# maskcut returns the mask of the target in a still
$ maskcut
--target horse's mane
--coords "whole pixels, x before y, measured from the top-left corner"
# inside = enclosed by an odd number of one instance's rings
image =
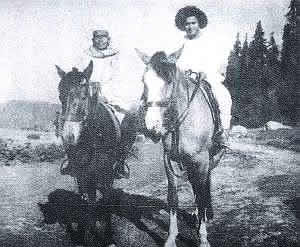
[[[171,83],[174,79],[174,77],[176,73],[176,64],[169,61],[168,60],[166,53],[162,51],[158,51],[160,52],[156,52],[152,57],[151,56],[150,63],[152,67],[159,77],[161,77],[161,78],[169,83]]]
[[[61,83],[63,87],[62,88],[62,89],[69,88],[75,86],[75,87],[80,85],[81,79],[86,77],[84,73],[83,72],[79,72],[77,68],[73,67],[71,72],[66,73],[66,75],[62,78]]]

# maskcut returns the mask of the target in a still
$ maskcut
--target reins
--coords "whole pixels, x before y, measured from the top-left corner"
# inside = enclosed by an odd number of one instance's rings
[[[187,89],[187,100],[188,98],[187,104],[185,108],[175,120],[174,122],[169,124],[167,131],[162,138],[164,141],[170,133],[172,136],[171,140],[172,142],[172,148],[173,154],[179,154],[179,128],[188,116],[191,104],[195,98],[199,90],[203,93],[200,86],[201,86],[200,75],[199,73],[193,72],[190,69],[186,74],[190,79],[188,80],[195,85],[194,90],[189,98],[189,92]],[[146,107],[165,107],[169,108],[174,105],[175,93],[178,83],[177,81],[174,81],[172,90],[171,97],[165,100],[166,101],[147,102]],[[169,167],[173,174],[177,177],[181,177],[180,174],[177,174],[172,165],[171,160],[165,153],[164,156],[164,160]],[[196,75],[195,79],[191,78],[192,73]],[[181,164],[180,169],[183,170],[181,162],[177,163]]]
[[[95,108],[97,104],[97,100],[98,100],[96,95],[92,95],[92,97],[89,92],[89,86],[87,86],[88,88],[87,96],[88,98],[88,102],[85,111],[85,115],[84,115],[82,120],[77,122],[82,122],[83,129],[84,128],[87,126],[89,120],[93,115],[95,111]],[[62,173],[62,171],[65,164],[69,159],[70,158],[66,158],[61,162],[60,169],[61,175]],[[93,145],[90,157],[90,159],[92,158],[95,151],[95,145]],[[76,150],[81,148],[77,144],[75,148],[76,148]],[[63,116],[63,120],[66,121],[66,116]],[[68,101],[67,102],[68,104]]]
[[[199,73],[194,72],[190,71],[190,73],[195,73],[196,75],[196,80],[190,79],[190,80],[194,85],[195,83],[195,87],[190,98],[188,94],[188,100],[187,105],[183,112],[179,115],[173,127],[174,129],[174,131],[181,126],[181,125],[185,120],[188,115],[190,107],[190,106],[196,95],[200,87],[200,82],[201,84],[200,77]]]
[[[200,80],[200,76],[199,74],[195,72],[189,71],[189,76],[192,72],[196,74],[196,78],[194,81],[191,77],[190,81],[194,84],[195,84],[195,87],[192,93],[191,97],[189,97],[189,92],[187,96],[188,100],[186,108],[180,113],[175,122],[173,123],[171,128],[168,128],[167,134],[177,130],[185,120],[189,113],[190,106],[199,90],[201,82]],[[166,107],[168,108],[172,106],[174,97],[175,98],[174,93],[175,89],[176,91],[177,83],[173,82],[173,91],[171,97],[163,101],[154,101],[148,102],[146,103],[146,107]]]

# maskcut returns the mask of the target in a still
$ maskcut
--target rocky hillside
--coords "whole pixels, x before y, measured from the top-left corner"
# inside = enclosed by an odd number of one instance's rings
[[[55,118],[56,111],[60,111],[60,105],[46,102],[17,101],[16,100],[10,101],[4,104],[0,104],[0,128],[5,128],[28,129],[43,130],[47,131],[53,128],[53,124],[52,123]]]

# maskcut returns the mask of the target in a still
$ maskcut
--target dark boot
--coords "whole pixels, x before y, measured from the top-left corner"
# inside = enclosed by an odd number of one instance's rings
[[[76,159],[74,155],[74,153],[72,156],[70,150],[67,154],[67,157],[63,160],[60,168],[60,172],[62,175],[66,175],[75,176],[76,164]]]
[[[115,179],[121,179],[126,178],[124,179],[129,179],[130,175],[130,169],[128,165],[125,160],[119,161],[117,161],[117,162],[114,169],[114,175]]]
[[[202,86],[205,90],[207,94],[210,104],[210,105],[213,115],[215,127],[215,131],[214,131],[212,153],[214,155],[216,155],[221,152],[227,148],[228,148],[227,142],[228,140],[228,136],[226,132],[223,127],[220,116],[220,112],[219,105],[215,96],[209,83],[203,80],[202,85]]]
[[[228,135],[226,131],[222,128],[215,134],[215,140],[214,140],[217,145],[221,148],[228,148]]]
[[[72,176],[73,174],[73,166],[71,161],[67,158],[65,159],[64,159],[61,165],[60,171],[61,175],[68,175]]]
[[[215,135],[213,141],[213,145],[211,149],[210,150],[210,168],[211,170],[217,166],[221,160],[226,151],[229,147],[228,146],[228,136],[226,131],[222,128],[215,133]]]
[[[122,122],[120,127],[121,129],[121,139],[120,143],[118,159],[114,169],[115,173],[115,178],[118,179],[125,178],[129,178],[130,172],[130,170],[126,160],[130,154],[131,150],[136,138],[137,132],[137,117],[135,112],[127,112]]]

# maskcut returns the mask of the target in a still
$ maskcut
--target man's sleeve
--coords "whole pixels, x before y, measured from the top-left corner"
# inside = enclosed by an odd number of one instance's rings
[[[111,69],[111,73],[110,73],[112,78],[110,79],[113,80],[118,80],[118,79],[120,72],[120,62],[119,53],[118,53],[112,57],[110,65]]]

